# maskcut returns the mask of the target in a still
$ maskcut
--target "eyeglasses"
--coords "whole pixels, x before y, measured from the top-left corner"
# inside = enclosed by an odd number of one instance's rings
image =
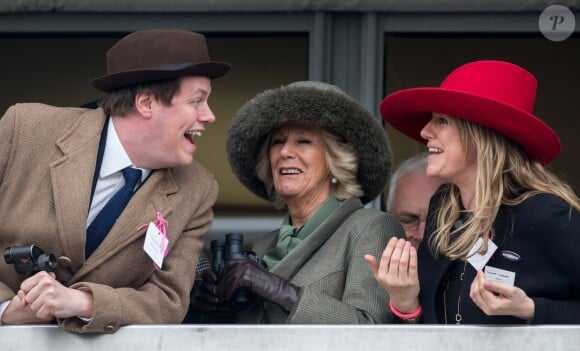
[[[420,218],[419,218],[415,216],[404,215],[402,216],[398,216],[398,219],[402,226],[405,231],[416,230],[418,230],[419,227],[421,222]]]

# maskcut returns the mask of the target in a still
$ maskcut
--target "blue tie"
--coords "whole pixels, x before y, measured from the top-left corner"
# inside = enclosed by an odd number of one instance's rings
[[[94,219],[87,229],[87,234],[85,252],[85,260],[89,257],[104,239],[130,200],[136,185],[141,178],[141,170],[128,167],[122,170],[125,180],[125,184],[107,203]]]

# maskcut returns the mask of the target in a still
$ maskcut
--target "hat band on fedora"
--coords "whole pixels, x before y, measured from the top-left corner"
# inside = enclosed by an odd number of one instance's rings
[[[191,63],[179,63],[175,64],[170,64],[153,67],[152,66],[149,70],[171,71],[180,70],[188,67],[192,65]]]

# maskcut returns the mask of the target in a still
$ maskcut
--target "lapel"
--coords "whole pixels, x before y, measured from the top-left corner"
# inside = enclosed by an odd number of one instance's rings
[[[358,198],[347,200],[339,207],[313,232],[301,242],[270,271],[286,279],[291,279],[316,250],[321,247],[324,243],[351,214],[363,207],[362,203]]]
[[[87,111],[82,114],[75,124],[69,129],[57,140],[56,144],[62,153],[62,157],[49,165],[53,194],[53,198],[60,239],[64,254],[71,259],[74,270],[78,269],[84,261],[84,248],[85,240],[79,240],[78,235],[84,236],[86,231],[86,223],[89,206],[91,188],[100,134],[106,117],[101,109]]]
[[[77,281],[92,270],[108,260],[112,256],[116,254],[128,245],[145,235],[149,222],[156,223],[156,213],[160,212],[164,218],[168,218],[174,207],[176,199],[172,199],[168,196],[177,192],[178,187],[169,168],[153,171],[146,181],[133,196],[125,209],[103,241],[90,257],[87,261],[88,264],[81,267],[79,271],[73,276],[71,283]]]

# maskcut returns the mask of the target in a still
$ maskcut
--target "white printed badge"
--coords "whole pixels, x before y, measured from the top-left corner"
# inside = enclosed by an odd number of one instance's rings
[[[481,270],[487,263],[493,254],[497,249],[497,245],[491,240],[488,241],[488,248],[486,253],[482,254],[478,252],[483,244],[483,239],[479,238],[474,245],[468,254],[468,262],[477,270]]]
[[[154,223],[150,222],[147,230],[144,245],[144,250],[151,258],[157,267],[161,268],[165,254],[168,243],[168,240]]]
[[[485,276],[486,280],[494,281],[512,286],[514,285],[515,279],[515,272],[513,272],[493,267],[489,266],[485,266]]]

